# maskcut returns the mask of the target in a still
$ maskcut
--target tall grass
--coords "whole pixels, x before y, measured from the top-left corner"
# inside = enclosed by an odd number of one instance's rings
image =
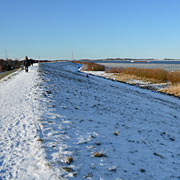
[[[104,71],[105,70],[105,66],[103,65],[98,64],[93,62],[87,62],[75,61],[75,63],[82,64],[86,65],[86,70],[89,71]]]
[[[168,81],[167,77],[168,73],[168,71],[161,69],[148,69],[132,68],[127,68],[124,73],[139,76],[137,77],[151,78],[157,80],[161,82],[166,82]]]
[[[106,70],[107,73],[123,73],[125,68],[120,67],[118,68],[111,68]]]
[[[166,89],[162,89],[159,91],[172,95],[179,96],[180,98],[180,84],[175,84],[177,85],[172,85],[168,87]]]
[[[168,75],[168,79],[171,83],[175,85],[179,83],[180,83],[180,72],[169,72]]]
[[[161,69],[150,69],[138,68],[130,67],[128,68],[112,68],[108,70],[107,71],[107,72],[114,73],[120,73],[134,75],[138,77],[146,78],[149,79],[153,79],[159,82],[172,82],[170,83],[175,84],[180,83],[180,72],[169,72],[165,70]]]

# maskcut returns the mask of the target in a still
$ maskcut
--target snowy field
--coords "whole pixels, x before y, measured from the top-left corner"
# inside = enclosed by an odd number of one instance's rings
[[[0,142],[0,179],[5,180],[34,180],[73,179],[81,180],[85,179],[96,180],[176,180],[180,179],[180,112],[180,99],[164,95],[152,91],[89,75],[88,79],[85,74],[77,71],[78,65],[66,62],[64,63],[48,63],[37,66],[31,67],[29,74],[22,71],[7,80],[0,83],[0,131],[1,135]]]

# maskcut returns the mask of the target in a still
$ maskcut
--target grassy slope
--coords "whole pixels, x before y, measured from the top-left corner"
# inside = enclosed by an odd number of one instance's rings
[[[0,80],[13,73],[19,70],[19,69],[20,68],[9,71],[4,72],[0,74]]]

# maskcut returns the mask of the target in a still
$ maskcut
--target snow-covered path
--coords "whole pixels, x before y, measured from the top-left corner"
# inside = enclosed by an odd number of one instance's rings
[[[41,144],[38,140],[38,130],[39,129],[38,119],[41,115],[39,108],[39,100],[38,102],[39,90],[38,85],[40,82],[37,69],[39,68],[35,64],[34,67],[30,67],[29,74],[22,71],[13,76],[9,79],[0,83],[0,179],[3,180],[44,180],[49,179],[49,177],[52,173],[46,163],[44,156],[44,151],[41,147]]]

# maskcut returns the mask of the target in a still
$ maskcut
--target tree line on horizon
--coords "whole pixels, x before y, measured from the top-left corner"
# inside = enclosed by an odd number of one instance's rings
[[[0,72],[3,72],[12,70],[23,67],[24,63],[24,60],[18,61],[20,60],[14,60],[10,59],[4,60],[5,59],[0,59]],[[51,62],[48,60],[40,60],[28,59],[34,63]]]

